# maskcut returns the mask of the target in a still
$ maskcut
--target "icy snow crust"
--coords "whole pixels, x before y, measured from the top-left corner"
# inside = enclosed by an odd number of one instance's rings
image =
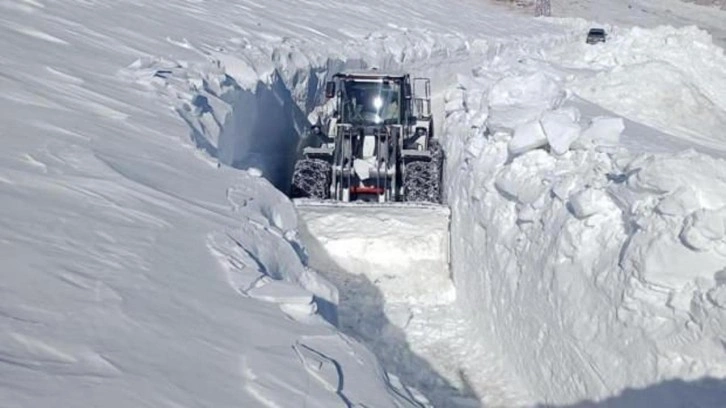
[[[475,1],[346,4],[236,1],[1,2],[3,40],[0,70],[3,148],[0,152],[0,256],[3,274],[0,284],[0,400],[15,406],[310,406],[364,405],[379,407],[427,406],[426,396],[464,395],[455,404],[472,405],[471,394],[490,404],[508,406],[538,402],[566,403],[618,394],[624,387],[643,387],[668,378],[726,377],[723,344],[726,277],[724,273],[724,162],[683,147],[718,156],[723,152],[718,131],[724,123],[723,53],[700,30],[665,28],[619,32],[614,46],[583,47],[581,21],[538,21],[512,16]],[[411,259],[430,259],[418,291],[403,285],[358,285],[371,274],[388,275],[361,262],[327,272],[331,282],[306,265],[317,247],[304,248],[295,208],[274,185],[284,190],[292,160],[326,77],[338,69],[373,66],[406,69],[433,77],[439,123],[448,155],[447,192],[451,210],[451,271],[431,252],[444,243],[396,248]],[[332,326],[349,306],[376,306],[393,325],[372,327],[339,322],[367,347]],[[663,394],[659,407],[698,397],[714,406],[722,395],[704,392],[702,396]],[[682,111],[660,101],[672,95],[672,80],[683,84]],[[391,298],[357,298],[353,288],[379,289]],[[329,240],[347,235],[317,218]],[[462,311],[454,306],[447,274],[452,273]],[[639,87],[645,78],[651,85],[624,98],[628,86]],[[408,378],[406,386],[383,368]],[[376,214],[373,218],[393,232],[390,224]],[[324,249],[320,259],[337,257]],[[363,323],[379,322],[363,314]]]

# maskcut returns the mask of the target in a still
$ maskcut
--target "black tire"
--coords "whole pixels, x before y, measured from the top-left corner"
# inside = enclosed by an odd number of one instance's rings
[[[305,198],[328,199],[330,195],[331,172],[332,170],[330,163],[319,159],[302,159],[297,162],[294,169],[291,190],[291,196],[294,198]]]
[[[443,151],[440,146],[435,140],[430,145],[431,161],[413,161],[406,164],[405,167],[403,181],[403,200],[409,202],[418,202],[441,203],[442,199],[441,189],[443,165]]]
[[[403,185],[404,200],[408,202],[422,202],[441,203],[440,178],[438,168],[433,161],[414,161],[406,164]]]

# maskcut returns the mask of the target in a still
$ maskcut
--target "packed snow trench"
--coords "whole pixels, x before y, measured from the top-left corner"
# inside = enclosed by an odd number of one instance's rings
[[[721,407],[726,399],[726,150],[726,58],[707,33],[691,27],[622,28],[609,25],[610,42],[588,47],[582,37],[591,23],[576,19],[533,19],[478,1],[325,2],[255,1],[80,2],[1,2],[3,48],[0,75],[4,149],[0,153],[0,246],[3,274],[0,284],[0,406],[205,406],[296,407],[300,406],[441,407],[510,406]],[[291,202],[284,194],[304,130],[314,117],[326,79],[341,69],[374,67],[432,77],[437,130],[446,150],[446,206],[333,207]]]
[[[347,334],[371,348],[387,371],[420,393],[417,402],[437,406],[478,406],[484,402],[506,406],[530,401],[529,393],[504,366],[501,359],[488,352],[457,303],[450,268],[450,212],[446,206],[422,205],[398,205],[372,206],[358,203],[346,206],[328,205],[300,200],[295,205],[299,230],[292,236],[306,266],[316,271],[337,289],[337,293],[317,290],[322,280],[318,278],[306,288],[315,292],[318,311]],[[225,74],[214,82],[206,78],[189,103],[181,105],[179,112],[192,127],[192,139],[196,145],[221,163],[246,170],[254,175],[264,177],[284,192],[288,191],[292,168],[301,144],[300,136],[315,119],[326,79],[340,70],[376,67],[381,71],[406,69],[433,76],[434,84],[444,89],[446,83],[455,83],[456,74],[470,68],[472,55],[484,56],[488,49],[485,43],[473,48],[465,40],[418,31],[415,35],[406,33],[393,42],[410,61],[404,63],[375,37],[349,46],[367,50],[369,56],[362,59],[298,54],[299,45],[283,46],[273,51],[271,80],[246,87],[235,77]],[[171,78],[177,67],[169,63],[147,66],[137,64],[133,67]],[[443,122],[443,91],[435,95],[437,119]],[[214,54],[222,61],[228,61],[237,48]],[[382,48],[371,51],[371,44]]]

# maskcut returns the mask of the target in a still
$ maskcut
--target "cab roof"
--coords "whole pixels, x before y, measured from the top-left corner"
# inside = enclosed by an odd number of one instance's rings
[[[407,74],[398,72],[382,71],[374,69],[369,70],[349,70],[340,72],[334,75],[334,78],[356,79],[377,80],[375,79],[401,80],[405,78]]]

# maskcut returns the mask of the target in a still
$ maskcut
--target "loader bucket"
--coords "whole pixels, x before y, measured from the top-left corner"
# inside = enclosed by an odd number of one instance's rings
[[[434,204],[341,202],[297,199],[295,203],[297,210],[302,241],[308,251],[310,259],[309,265],[325,274],[327,269],[354,275],[364,275],[372,281],[384,286],[383,290],[394,299],[398,296],[409,296],[413,291],[427,303],[451,302],[451,291],[442,292],[442,288],[453,287],[449,274],[449,234],[450,212],[446,206]]]

